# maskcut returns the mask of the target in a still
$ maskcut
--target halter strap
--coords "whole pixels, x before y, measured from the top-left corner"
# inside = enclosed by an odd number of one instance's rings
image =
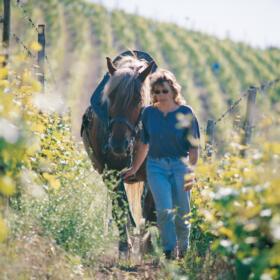
[[[109,121],[109,125],[108,126],[109,130],[110,130],[114,123],[123,123],[129,128],[132,133],[133,137],[135,137],[141,129],[141,127],[140,123],[141,117],[144,107],[141,107],[138,119],[137,120],[135,126],[128,121],[127,118],[126,118],[122,116],[118,116],[114,118],[113,118]]]
[[[115,123],[123,123],[130,129],[134,136],[135,132],[135,128],[125,117],[117,116],[119,117],[112,118],[109,122],[109,129],[111,129],[112,125]]]

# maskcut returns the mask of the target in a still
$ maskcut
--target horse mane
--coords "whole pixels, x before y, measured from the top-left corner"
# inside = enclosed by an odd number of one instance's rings
[[[137,78],[140,71],[146,68],[149,64],[144,60],[140,60],[135,56],[122,56],[115,64],[117,70],[111,77],[107,85],[105,86],[104,93],[102,98],[102,102],[108,102],[114,112],[126,112],[127,110],[140,104],[143,106],[148,106],[150,102],[149,86],[147,80],[143,83]],[[138,93],[138,96],[134,95]]]

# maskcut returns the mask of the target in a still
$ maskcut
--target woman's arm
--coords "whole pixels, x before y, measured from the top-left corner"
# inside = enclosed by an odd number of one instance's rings
[[[191,172],[185,177],[185,181],[184,186],[185,190],[188,191],[192,189],[192,187],[196,185],[196,180],[194,170],[194,168],[197,162],[199,155],[199,149],[197,148],[190,148],[189,151],[189,161]]]
[[[137,146],[137,148],[135,156],[133,160],[132,166],[123,174],[123,179],[126,179],[131,176],[135,175],[135,174],[138,170],[144,161],[147,155],[149,148],[149,144],[144,144],[141,140]]]
[[[189,151],[189,162],[191,166],[195,166],[197,162],[199,156],[199,152],[198,148],[190,148]]]

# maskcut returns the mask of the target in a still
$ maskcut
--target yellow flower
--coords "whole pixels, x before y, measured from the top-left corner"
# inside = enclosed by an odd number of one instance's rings
[[[8,73],[8,69],[4,68],[0,68],[0,80],[3,80],[7,78]]]
[[[3,219],[0,216],[0,242],[2,242],[7,238],[8,234],[8,228],[5,223]]]
[[[234,234],[231,229],[224,227],[222,227],[218,229],[218,232],[223,235],[227,236],[229,239],[233,240],[234,236]]]
[[[3,194],[7,196],[10,196],[14,194],[16,190],[15,184],[13,180],[9,177],[7,176],[3,176],[5,177],[0,177],[0,192]]]
[[[3,63],[5,60],[5,56],[1,55],[0,56],[0,63]]]
[[[30,47],[32,50],[37,52],[41,50],[42,48],[41,44],[37,43],[39,42],[34,41],[34,43],[33,41]]]
[[[59,189],[60,187],[60,181],[54,176],[48,173],[43,173],[43,177],[47,180],[50,186],[55,190]]]
[[[0,87],[8,87],[9,85],[9,81],[7,80],[0,80]]]

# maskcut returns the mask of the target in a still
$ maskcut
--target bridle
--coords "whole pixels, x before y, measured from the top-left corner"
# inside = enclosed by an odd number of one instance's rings
[[[132,161],[133,153],[133,149],[136,139],[140,134],[140,132],[142,128],[141,117],[144,107],[141,107],[138,118],[135,125],[132,124],[126,117],[122,116],[118,116],[109,119],[107,127],[107,135],[108,135],[107,139],[109,140],[112,134],[112,128],[114,124],[119,123],[123,124],[127,126],[131,133],[131,135],[128,146],[128,150],[126,154],[127,157],[128,155],[130,159],[130,163]],[[103,153],[107,153],[109,149],[109,142],[107,141],[104,146],[102,150],[103,150]]]

